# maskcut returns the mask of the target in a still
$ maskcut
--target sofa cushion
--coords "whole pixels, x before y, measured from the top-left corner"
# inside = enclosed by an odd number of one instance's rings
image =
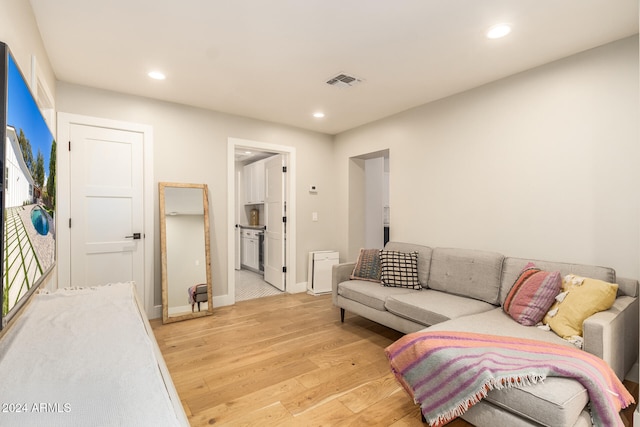
[[[381,270],[379,253],[379,249],[361,249],[350,278],[356,280],[365,280],[380,283],[380,278]]]
[[[443,248],[435,248],[432,254],[431,267],[428,284],[429,288],[457,295],[465,296],[484,301],[491,304],[498,305],[502,264],[504,256],[498,253],[474,250]],[[511,282],[515,280],[515,276]]]
[[[381,270],[380,280],[384,286],[395,287],[400,287],[414,289],[421,289],[422,287],[418,277],[418,268],[417,264],[418,256],[418,252],[404,252],[384,250],[379,251]]]
[[[388,242],[383,249],[404,252],[418,252],[418,278],[423,288],[427,287],[432,255],[432,250],[430,247],[416,244],[397,242]]]
[[[573,426],[589,400],[587,390],[577,381],[571,379],[558,377],[548,377],[541,383],[524,387],[490,391],[485,399],[489,402],[541,425],[557,427]]]
[[[415,290],[404,288],[387,287],[371,282],[359,280],[349,280],[338,284],[337,294],[343,297],[358,302],[367,306],[381,311],[385,311],[385,301],[388,296],[406,293],[420,293],[422,290]]]
[[[611,283],[616,283],[616,274],[614,269],[606,267],[602,267],[590,265],[576,264],[557,262],[534,260],[519,258],[508,257],[504,259],[501,284],[500,287],[500,302],[503,304],[508,293],[517,277],[527,263],[532,262],[540,269],[548,271],[560,271],[562,277],[568,274],[574,274],[582,276],[605,281]]]
[[[560,337],[552,331],[545,330],[540,328],[524,326],[515,321],[499,307],[491,310],[458,318],[453,318],[450,320],[430,326],[427,330],[453,331],[458,331],[505,336],[511,336],[544,341],[569,346],[574,346]]]
[[[418,293],[402,294],[391,295],[387,297],[385,307],[388,311],[397,315],[427,326],[446,321],[450,319],[491,310],[495,308],[494,306],[485,302],[430,289],[425,289]]]
[[[505,300],[503,307],[505,312],[519,323],[525,326],[533,326],[540,322],[554,302],[556,295],[560,294],[562,281],[559,272],[550,272],[541,270],[532,263],[528,263],[517,278]]]
[[[483,399],[472,407],[459,418],[461,418],[474,426],[498,426],[521,427],[540,427],[541,425],[525,418],[513,412],[508,411]],[[573,424],[566,424],[562,426],[566,427],[568,426],[575,427],[593,427],[593,423],[591,417],[588,407],[585,407]],[[550,424],[555,427],[560,424]]]
[[[555,426],[573,426],[581,411],[588,402],[587,390],[574,380],[548,377],[543,383],[524,387],[520,389],[511,389],[500,392],[494,390],[489,393],[486,399],[493,404],[501,406],[522,416],[536,421],[542,425]],[[534,327],[523,326],[515,321],[500,308],[495,308],[489,311],[453,319],[433,325],[426,329],[430,331],[459,331],[534,339],[569,346],[573,345],[564,340],[553,332]]]

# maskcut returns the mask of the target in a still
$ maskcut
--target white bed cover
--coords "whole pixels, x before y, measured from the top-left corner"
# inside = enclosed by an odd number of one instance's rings
[[[0,341],[0,426],[189,426],[187,419],[145,316],[141,311],[133,283],[119,283],[96,287],[70,290],[66,289],[34,295],[33,300]]]

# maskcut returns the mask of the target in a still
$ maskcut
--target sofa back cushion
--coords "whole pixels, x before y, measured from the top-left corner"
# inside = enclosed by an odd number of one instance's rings
[[[430,247],[416,244],[396,242],[388,242],[383,249],[390,251],[395,251],[409,253],[414,251],[418,253],[418,258],[417,262],[418,266],[418,278],[423,288],[427,288],[427,286],[430,269],[432,254],[432,250]]]
[[[471,297],[495,305],[499,305],[499,297],[501,273],[504,256],[499,253],[475,250],[447,248],[434,248],[432,255],[428,286],[429,288],[458,295]]]
[[[520,258],[507,257],[504,261],[502,279],[500,289],[500,303],[502,306],[510,290],[518,276],[523,269],[529,262],[533,262],[536,266],[542,270],[551,271],[559,271],[562,277],[568,274],[574,274],[611,283],[616,283],[616,275],[615,270],[611,268],[588,265],[557,262],[535,260]]]

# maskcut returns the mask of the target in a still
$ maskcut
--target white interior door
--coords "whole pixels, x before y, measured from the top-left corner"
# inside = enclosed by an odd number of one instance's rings
[[[139,296],[144,300],[145,276],[144,248],[143,154],[144,136],[140,132],[84,125],[72,123],[69,130],[71,144],[70,149],[70,282],[71,286],[92,286],[114,282],[135,281]]]
[[[235,194],[235,234],[234,232],[235,247],[234,260],[235,270],[240,270],[241,268],[242,253],[241,252],[241,231],[239,225],[240,223],[241,225],[240,214],[243,205],[242,204],[239,196],[240,192],[239,190],[241,186],[242,180],[242,171],[237,171],[236,174],[234,196]]]
[[[285,178],[283,170],[285,164],[283,155],[277,155],[267,159],[265,166],[265,223],[266,227],[264,245],[264,280],[283,291],[286,287],[284,270],[285,264],[285,256],[286,222],[282,219],[286,217],[285,198]]]

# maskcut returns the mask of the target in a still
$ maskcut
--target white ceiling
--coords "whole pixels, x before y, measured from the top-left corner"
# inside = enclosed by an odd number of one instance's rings
[[[62,81],[185,104],[334,134],[399,112],[597,46],[638,33],[638,0],[229,0],[30,0],[55,74]],[[357,86],[341,89],[324,83],[339,72],[347,72],[365,80]],[[494,41],[483,36],[488,26],[505,21],[513,25],[512,34]],[[157,68],[168,76],[165,81],[152,81],[146,73]],[[325,111],[326,118],[316,120],[311,114],[317,110]]]

